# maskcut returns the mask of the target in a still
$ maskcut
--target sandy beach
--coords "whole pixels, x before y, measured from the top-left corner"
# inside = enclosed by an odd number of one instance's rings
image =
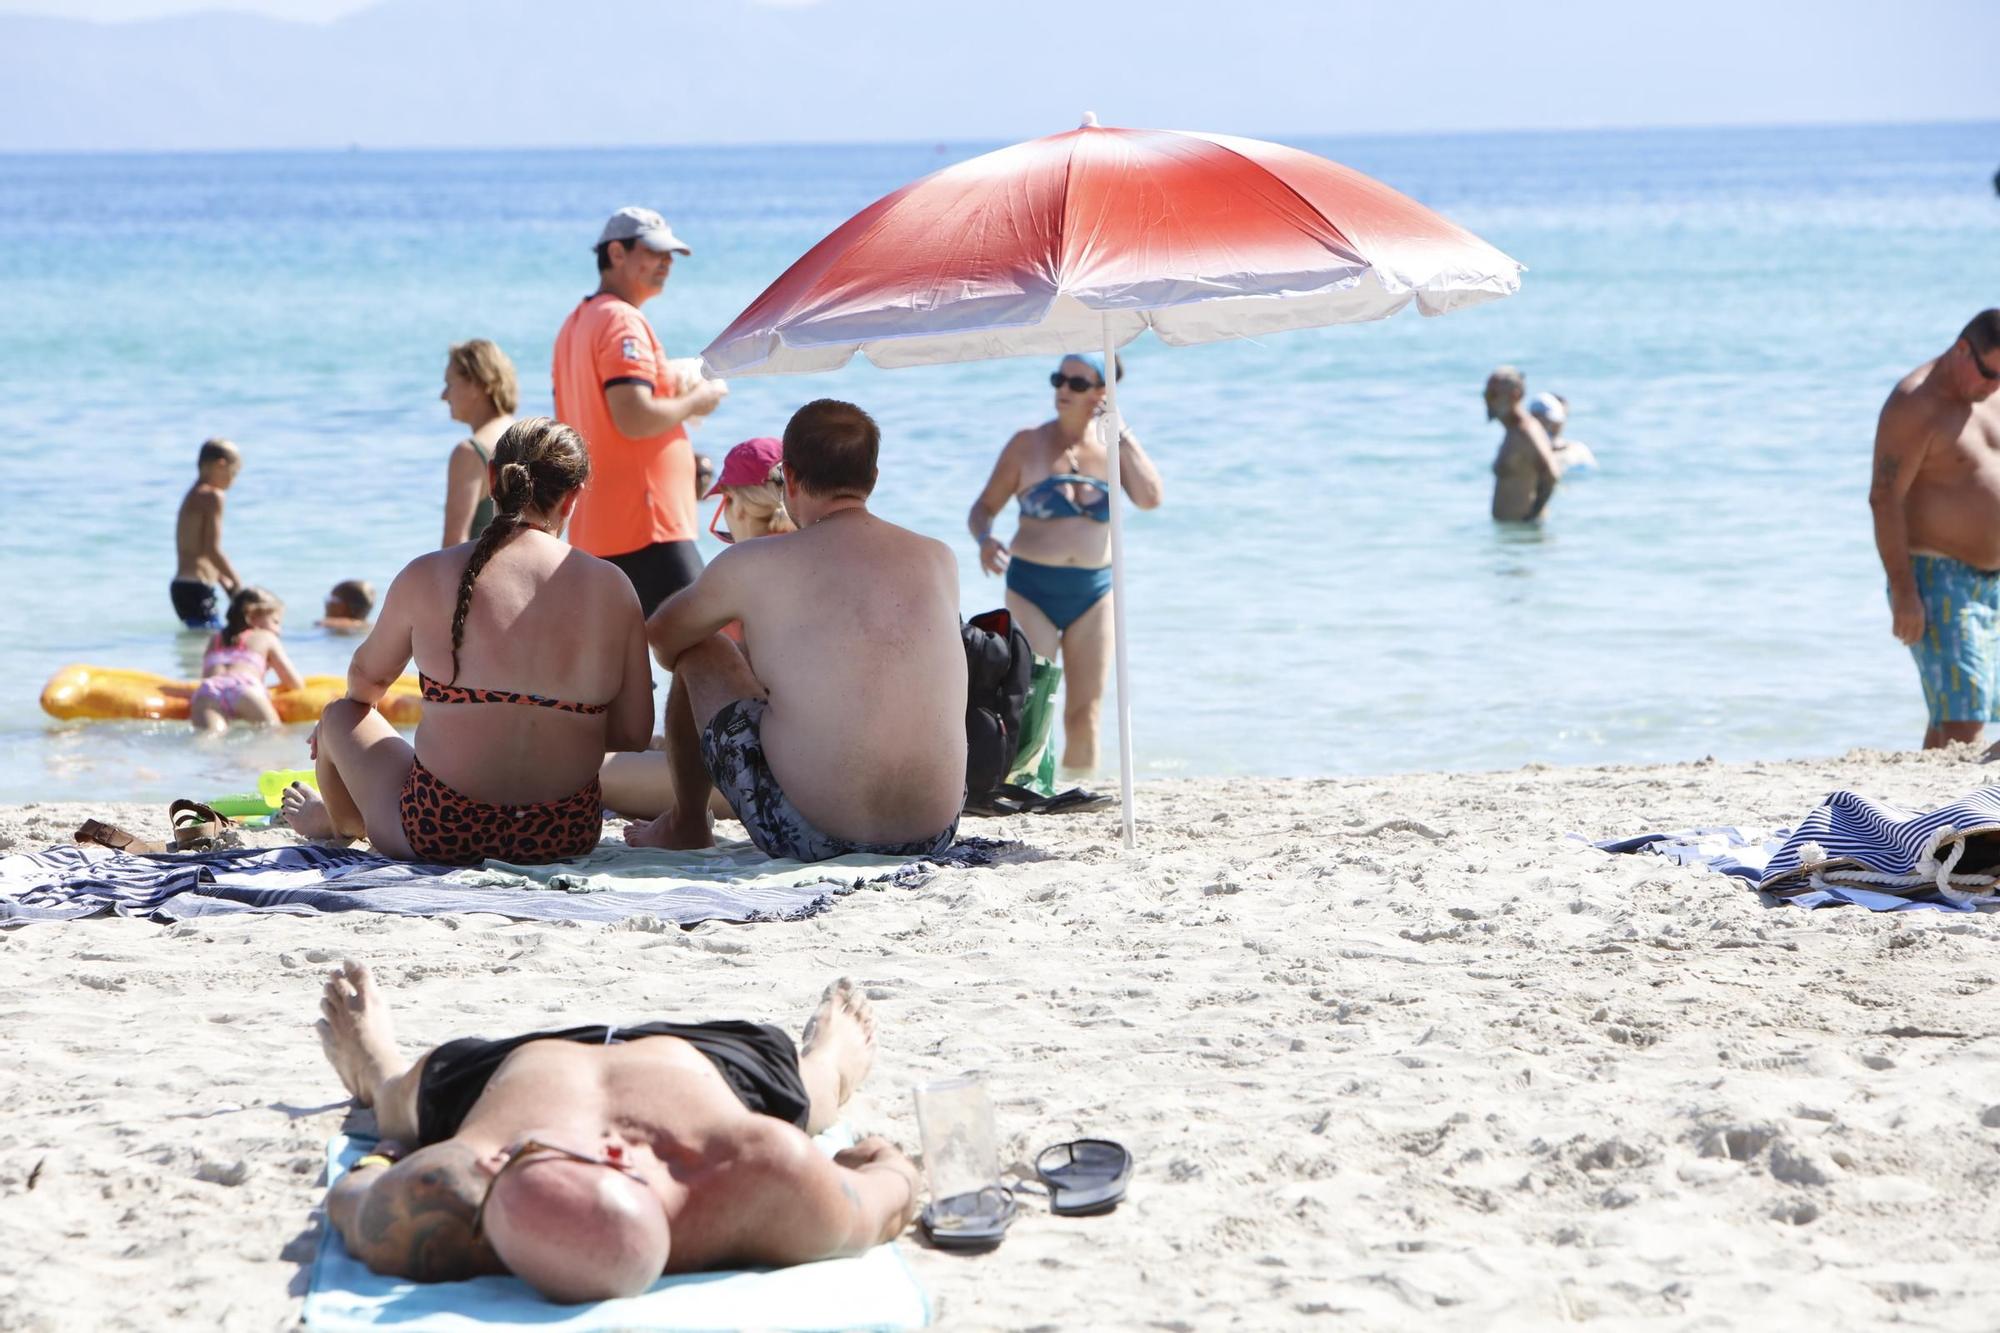
[[[547,927],[492,918],[254,917],[170,926],[110,918],[0,932],[7,1056],[0,1080],[0,1330],[293,1327],[318,1238],[321,1146],[351,1115],[309,1029],[322,973],[339,957],[365,958],[399,1004],[405,1045],[575,1021],[690,1014],[767,1018],[797,1028],[826,979],[845,972],[865,981],[881,1021],[881,1058],[849,1121],[915,1147],[912,1085],[970,1070],[990,1080],[1009,1161],[1079,1133],[1121,1138],[1139,1159],[1130,1199],[1107,1218],[1053,1219],[1033,1197],[998,1252],[965,1259],[902,1242],[943,1326],[955,1328],[1630,1327],[1992,1328],[2000,1286],[2000,1073],[1994,915],[1770,908],[1727,878],[1566,842],[1704,823],[1782,825],[1840,786],[1915,805],[1947,801],[1993,775],[1965,758],[1856,752],[1837,760],[1322,780],[1168,782],[1144,787],[1138,855],[1117,851],[1115,815],[981,823],[1025,845],[1000,868],[949,870],[922,888],[862,890],[804,923],[678,929]],[[59,843],[87,813],[163,833],[154,809],[24,805],[0,816],[0,851]]]

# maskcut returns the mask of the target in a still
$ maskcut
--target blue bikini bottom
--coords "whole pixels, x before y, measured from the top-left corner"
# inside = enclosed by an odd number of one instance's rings
[[[1064,631],[1105,597],[1112,589],[1112,569],[1044,565],[1017,557],[1010,558],[1006,572],[1006,587],[1024,598],[1045,614],[1059,631]]]

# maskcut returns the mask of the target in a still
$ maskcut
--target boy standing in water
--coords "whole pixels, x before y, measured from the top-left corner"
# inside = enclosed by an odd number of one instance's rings
[[[236,445],[217,436],[204,442],[198,454],[198,479],[181,501],[176,524],[177,569],[169,589],[175,612],[189,629],[220,629],[217,587],[233,595],[242,583],[220,545],[225,494],[240,470],[242,460]]]

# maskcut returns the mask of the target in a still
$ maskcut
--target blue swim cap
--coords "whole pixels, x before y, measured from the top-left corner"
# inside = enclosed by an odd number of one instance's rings
[[[1101,355],[1086,353],[1070,353],[1064,355],[1063,360],[1079,360],[1091,367],[1096,374],[1101,386],[1108,382]],[[1122,378],[1122,364],[1118,372]]]

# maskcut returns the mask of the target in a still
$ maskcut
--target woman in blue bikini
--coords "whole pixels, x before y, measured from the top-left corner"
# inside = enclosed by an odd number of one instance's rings
[[[978,543],[982,569],[1006,576],[1006,604],[1039,654],[1062,662],[1065,674],[1064,767],[1067,777],[1085,777],[1096,770],[1098,725],[1112,647],[1108,456],[1098,417],[1106,390],[1102,364],[1096,356],[1067,356],[1050,378],[1055,391],[1055,419],[1016,433],[1003,450],[990,479],[969,512],[969,529]],[[1153,510],[1163,498],[1159,474],[1129,429],[1119,438],[1121,483],[1130,502],[1139,509]],[[1010,499],[1019,502],[1019,526],[1011,546],[991,534],[992,523]]]

